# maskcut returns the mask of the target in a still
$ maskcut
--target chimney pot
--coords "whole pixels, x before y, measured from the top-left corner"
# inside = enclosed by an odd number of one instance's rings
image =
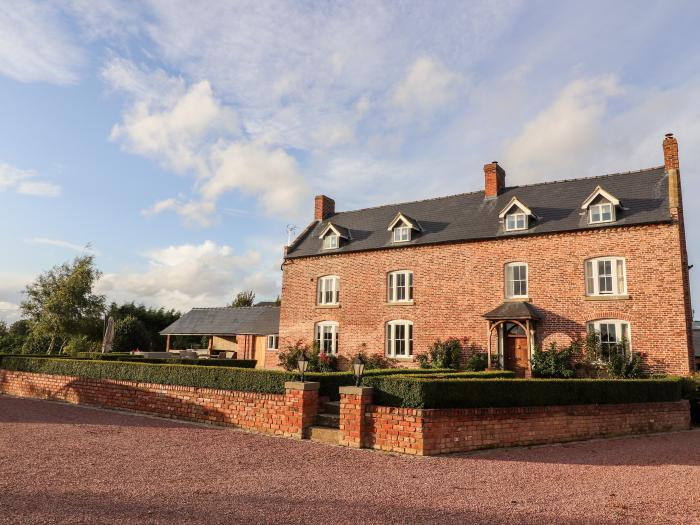
[[[335,214],[335,201],[329,197],[322,195],[315,196],[314,220],[324,220],[329,217]]]
[[[506,171],[499,165],[497,161],[492,161],[494,162],[484,165],[485,185],[485,198],[494,198],[504,190],[505,186]]]

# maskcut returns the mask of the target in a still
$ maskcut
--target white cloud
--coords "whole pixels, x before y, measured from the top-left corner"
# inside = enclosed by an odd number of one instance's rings
[[[0,321],[3,321],[9,325],[10,324],[20,319],[21,313],[19,304],[9,302],[0,300]]]
[[[308,192],[306,184],[300,174],[295,159],[281,148],[250,141],[240,135],[236,114],[215,96],[209,83],[205,79],[188,87],[183,80],[169,77],[161,71],[149,72],[123,60],[114,60],[105,69],[102,74],[112,87],[128,93],[133,101],[124,114],[122,123],[114,126],[110,138],[121,142],[127,150],[159,161],[166,167],[178,173],[194,174],[196,198],[186,199],[165,198],[143,212],[147,215],[173,210],[189,221],[202,225],[210,224],[220,197],[229,191],[238,191],[257,198],[263,211],[271,215],[279,213],[296,214],[299,205]]]
[[[0,73],[23,82],[47,82],[61,85],[75,83],[78,79],[78,72],[84,60],[83,51],[76,45],[67,28],[58,9],[51,2],[32,2],[25,0],[3,0],[0,4]]]
[[[35,244],[53,246],[64,248],[81,253],[97,255],[101,255],[100,251],[93,249],[89,243],[82,245],[63,240],[46,238],[44,237],[35,237],[24,241],[30,244]]]
[[[580,177],[599,167],[600,153],[604,148],[607,133],[604,124],[608,102],[613,97],[620,95],[623,91],[616,78],[610,75],[589,79],[582,79],[572,82],[565,87],[551,105],[543,110],[527,123],[523,127],[519,135],[508,144],[505,154],[505,166],[510,168],[512,176],[511,181],[515,183],[522,183]]]
[[[460,93],[460,88],[464,88],[464,81],[461,76],[451,71],[430,57],[420,57],[411,64],[406,74],[396,85],[391,96],[391,102],[400,112],[404,118],[420,118],[425,119],[434,116],[436,112],[443,109],[456,101]]]
[[[149,305],[171,307],[185,311],[196,306],[223,306],[231,301],[236,292],[245,289],[253,289],[259,297],[276,297],[279,289],[279,272],[259,270],[264,266],[262,254],[251,249],[237,256],[230,246],[217,244],[212,241],[206,241],[201,244],[183,244],[152,250],[144,254],[148,262],[148,268],[144,271],[132,271],[105,274],[97,286],[101,292],[107,294],[110,300],[123,301],[142,301]]]
[[[0,163],[0,192],[6,190],[13,190],[21,194],[45,197],[58,197],[61,193],[61,188],[56,184],[40,180],[36,180],[37,174],[34,170],[23,170],[5,163]]]

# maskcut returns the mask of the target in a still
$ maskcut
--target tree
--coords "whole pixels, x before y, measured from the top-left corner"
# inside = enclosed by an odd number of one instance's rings
[[[93,294],[93,287],[102,274],[94,265],[94,257],[90,255],[76,257],[73,262],[56,266],[41,275],[25,289],[26,300],[21,303],[22,314],[31,322],[31,334],[35,339],[44,338],[48,339],[47,353],[51,354],[59,340],[62,347],[70,337],[83,334],[89,331],[89,326],[94,324],[103,315],[105,304],[105,296]]]
[[[160,331],[176,321],[181,316],[180,312],[173,309],[169,310],[162,308],[157,308],[147,307],[142,304],[136,306],[134,302],[118,305],[113,302],[109,308],[108,314],[114,318],[115,322],[124,319],[129,316],[137,318],[143,325],[148,335],[150,342],[146,348],[150,348],[151,351],[165,351],[165,337],[160,335]]]
[[[234,307],[246,307],[253,306],[255,298],[255,292],[251,290],[246,291],[242,291],[237,294],[231,306]]]
[[[114,352],[129,352],[133,350],[150,351],[150,339],[147,331],[142,322],[134,316],[130,315],[115,322],[115,327],[113,344],[112,348]]]

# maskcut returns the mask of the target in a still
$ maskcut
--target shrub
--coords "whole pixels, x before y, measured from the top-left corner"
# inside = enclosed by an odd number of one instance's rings
[[[577,342],[568,347],[558,349],[557,344],[552,342],[548,351],[542,351],[538,346],[534,349],[531,362],[533,376],[541,378],[570,378],[574,376],[575,372],[573,365],[574,357],[578,354],[577,349],[578,349]]]
[[[682,385],[682,397],[690,401],[691,418],[694,424],[700,424],[700,373],[697,373],[690,376],[680,378]]]
[[[448,368],[455,369],[459,368],[459,362],[463,349],[462,342],[456,338],[449,338],[444,341],[437,339],[429,348],[427,354],[420,354],[415,357],[421,368]]]
[[[278,356],[280,364],[286,371],[293,372],[298,370],[298,361],[302,353],[306,356],[309,362],[308,367],[308,372],[330,372],[337,371],[338,364],[337,357],[333,355],[320,352],[317,345],[310,347],[301,341],[297,341],[294,345],[287,346],[287,348],[279,352]]]
[[[150,339],[147,331],[144,325],[139,319],[132,315],[128,315],[123,319],[116,321],[114,327],[114,337],[112,349],[116,352],[129,352],[133,350],[139,350],[146,351],[150,350]]]
[[[470,371],[477,372],[486,370],[488,364],[487,353],[479,351],[476,347],[472,346],[471,350],[466,359],[464,367],[466,371]]]
[[[351,362],[358,358],[365,364],[365,371],[381,369],[387,369],[395,367],[396,363],[395,361],[387,358],[382,354],[373,354],[367,355],[364,351],[360,351],[356,355],[352,357]]]
[[[0,368],[12,370],[95,379],[108,379],[160,384],[280,394],[285,393],[284,382],[297,380],[297,375],[279,371],[216,366],[200,366],[185,364],[157,364],[120,361],[106,361],[45,357],[15,357],[1,356],[0,361]]]
[[[76,356],[80,353],[92,352],[96,352],[100,344],[83,335],[70,338],[63,348],[62,353],[67,355]]]
[[[289,345],[284,349],[279,352],[278,357],[280,365],[285,371],[296,371],[298,368],[297,362],[302,353],[309,357],[310,350],[309,346],[305,344],[301,341],[297,341],[294,345]],[[309,370],[311,367],[312,363],[309,363]]]
[[[599,404],[673,401],[680,400],[681,386],[679,379],[642,380],[542,379],[531,380],[515,379],[492,379],[387,377],[367,377],[364,384],[374,387],[374,403],[383,405],[413,408],[461,408]]]

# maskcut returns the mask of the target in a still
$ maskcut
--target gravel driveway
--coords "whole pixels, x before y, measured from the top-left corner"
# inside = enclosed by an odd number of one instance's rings
[[[331,446],[75,406],[0,396],[0,523],[150,523],[436,523],[581,524],[633,523],[700,524],[700,431],[431,458],[407,457]]]

